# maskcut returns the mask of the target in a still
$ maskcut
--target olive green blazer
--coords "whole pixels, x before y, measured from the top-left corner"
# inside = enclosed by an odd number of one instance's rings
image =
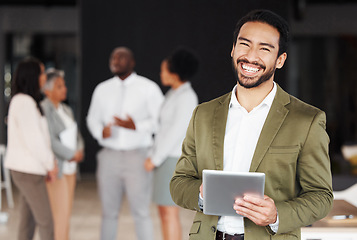
[[[275,201],[279,217],[279,228],[277,233],[272,232],[269,226],[265,227],[258,226],[248,219],[244,218],[245,240],[292,239],[301,239],[300,228],[311,224],[327,215],[331,208],[333,202],[332,183],[328,150],[329,138],[325,130],[326,122],[326,117],[324,112],[301,101],[288,94],[278,86],[277,92],[258,141],[250,168],[250,172],[262,172],[266,174],[265,193]],[[197,212],[190,231],[190,240],[209,240],[214,239],[218,220],[217,216],[204,215],[198,205],[199,188],[202,182],[202,169],[209,169],[223,170],[223,151],[225,130],[231,93],[223,96],[198,106],[193,113],[182,148],[182,154],[178,162],[172,179],[170,183],[170,189],[173,200],[180,206]]]

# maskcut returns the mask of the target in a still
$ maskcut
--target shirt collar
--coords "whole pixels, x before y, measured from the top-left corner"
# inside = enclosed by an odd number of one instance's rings
[[[257,108],[264,105],[268,106],[270,108],[274,99],[275,95],[276,95],[277,87],[275,82],[273,82],[273,88],[270,92],[260,104],[256,107],[254,108]],[[236,93],[237,85],[235,85],[232,91],[231,98],[229,106],[230,108],[234,106],[237,106],[242,107],[238,101],[236,95]]]
[[[136,72],[132,72],[127,78],[123,80],[118,77],[119,76],[115,76],[112,78],[121,85],[127,86],[128,85],[134,82],[135,79],[137,75]]]

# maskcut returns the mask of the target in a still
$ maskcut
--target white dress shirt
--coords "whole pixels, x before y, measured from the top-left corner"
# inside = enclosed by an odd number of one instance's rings
[[[87,125],[92,135],[98,142],[101,146],[112,149],[119,150],[129,150],[148,147],[152,145],[152,133],[156,130],[158,117],[160,109],[163,99],[163,95],[158,85],[154,82],[144,77],[140,76],[135,73],[133,73],[123,81],[116,76],[101,83],[95,88],[88,113],[87,118]],[[112,126],[111,130],[112,136],[103,140],[102,134],[103,128],[110,123],[114,123],[114,116],[126,119],[129,115],[133,120],[137,129],[133,130],[116,126]]]
[[[236,90],[237,86],[235,86],[233,90],[228,112],[227,122],[224,143],[224,154],[223,169],[224,171],[245,172],[249,172],[251,163],[260,134],[271,106],[275,96],[277,88],[275,82],[272,90],[261,103],[249,112],[239,104],[236,94]],[[218,222],[217,228],[218,230],[232,235],[236,233],[239,234],[244,233],[244,226],[243,217],[221,216]]]
[[[15,171],[31,174],[42,175],[47,175],[47,172],[54,168],[54,160],[55,158],[52,151],[48,127],[46,118],[40,114],[35,101],[32,97],[26,94],[19,93],[13,97],[10,103],[8,117],[8,133],[7,152],[5,160],[5,167]]]
[[[186,82],[176,89],[170,89],[165,96],[165,100],[160,111],[159,124],[160,124],[159,129],[155,137],[155,141],[152,153],[151,154],[151,160],[154,165],[157,166],[161,165],[167,157],[175,157],[179,158],[181,154],[181,146],[185,136],[188,125],[194,109],[198,103],[198,97],[192,88],[190,83]]]
[[[61,119],[63,123],[67,130],[68,129],[73,127],[77,124],[76,123],[70,116],[68,116],[63,107],[61,103],[60,103],[56,109],[57,114],[58,114]],[[77,165],[77,163],[73,161],[64,161],[63,164],[63,174],[71,175],[75,173],[76,173]],[[77,139],[77,136],[75,136],[75,139]],[[69,160],[71,159],[66,159]]]

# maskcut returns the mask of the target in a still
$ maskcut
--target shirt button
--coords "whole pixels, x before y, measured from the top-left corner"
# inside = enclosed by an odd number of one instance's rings
[[[214,226],[212,226],[211,229],[213,232],[216,232],[216,227]]]

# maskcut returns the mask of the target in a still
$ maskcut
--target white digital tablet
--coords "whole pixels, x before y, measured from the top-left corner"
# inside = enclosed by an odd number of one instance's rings
[[[235,172],[212,170],[203,170],[203,213],[207,215],[230,216],[239,216],[232,207],[236,198],[245,196],[243,194],[250,194],[264,198],[265,173],[249,172]]]

